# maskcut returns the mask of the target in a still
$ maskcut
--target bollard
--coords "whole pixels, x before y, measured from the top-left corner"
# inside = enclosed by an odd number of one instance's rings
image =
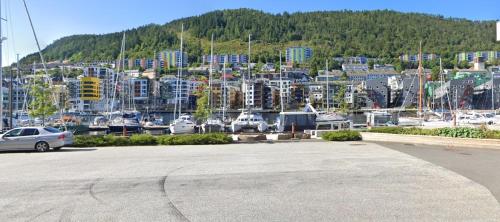
[[[295,124],[296,123],[292,122],[292,136],[290,137],[295,138]]]

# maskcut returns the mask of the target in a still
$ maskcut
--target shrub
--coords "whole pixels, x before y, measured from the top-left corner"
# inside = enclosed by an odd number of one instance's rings
[[[485,131],[485,138],[492,139],[500,139],[500,131],[496,130],[488,130],[490,131]]]
[[[130,145],[158,145],[156,137],[153,136],[149,134],[134,134],[129,138],[130,142]]]
[[[470,138],[485,138],[486,136],[485,131],[481,130],[482,129],[470,128],[463,127],[459,127],[457,128],[442,128],[436,129],[437,133],[437,135],[442,136],[449,137]]]
[[[361,134],[357,131],[341,130],[343,131],[338,131],[328,132],[323,134],[322,137],[323,140],[332,141],[357,141],[362,140]]]
[[[223,134],[218,134],[204,134],[182,135],[173,135],[161,136],[157,138],[158,144],[165,145],[190,145],[213,144],[227,144],[232,142],[232,138],[230,136]]]
[[[482,128],[469,128],[467,127],[449,128],[425,129],[413,127],[412,128],[392,127],[379,127],[377,128],[373,128],[367,131],[369,132],[382,133],[400,134],[413,135],[422,135],[441,136],[445,137],[466,138],[492,138],[492,139],[496,138],[500,139],[500,131],[489,130]]]
[[[409,128],[397,127],[379,127],[368,130],[368,132],[381,133],[397,134],[414,135],[436,135],[436,134],[435,130],[430,129],[426,129],[414,127]]]
[[[400,127],[375,127],[377,128],[372,128],[368,130],[368,132],[381,133],[398,134],[403,134],[403,132],[404,128]]]

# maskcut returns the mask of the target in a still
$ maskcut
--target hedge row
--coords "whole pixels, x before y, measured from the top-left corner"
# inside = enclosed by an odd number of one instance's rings
[[[125,137],[109,135],[103,136],[75,136],[73,147],[92,147],[115,146],[130,146],[153,145],[193,145],[216,144],[228,144],[232,142],[232,138],[224,134],[203,134],[181,135],[174,135],[154,136],[147,134],[137,134],[129,137]]]
[[[379,127],[368,130],[368,132],[381,133],[397,134],[414,135],[420,135],[441,136],[445,137],[466,138],[479,138],[500,139],[500,131],[489,130],[482,128],[470,128],[466,127],[448,128],[425,129],[413,127],[412,128],[394,127]]]
[[[327,132],[321,135],[323,140],[334,141],[357,141],[362,140],[361,134],[357,131],[344,130],[338,131]]]

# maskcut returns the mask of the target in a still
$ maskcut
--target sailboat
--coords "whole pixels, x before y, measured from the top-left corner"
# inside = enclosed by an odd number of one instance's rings
[[[211,44],[211,54],[210,65],[208,91],[208,100],[209,112],[209,116],[205,122],[201,125],[201,127],[204,133],[219,132],[223,132],[225,127],[225,126],[222,120],[214,116],[212,111],[213,101],[212,89],[213,69],[213,63],[214,59],[213,48],[213,42],[214,36],[212,33]],[[224,63],[225,65],[225,60]]]
[[[174,112],[174,118],[175,120],[171,123],[169,127],[171,134],[181,134],[194,133],[196,125],[194,121],[192,116],[187,114],[181,114],[182,108],[182,102],[180,97],[181,95],[181,84],[183,68],[183,38],[184,26],[183,24],[181,30],[180,53],[180,58],[178,66],[178,72],[176,88],[176,92]],[[176,120],[175,118],[177,111],[178,108],[178,117]]]
[[[312,105],[308,102],[306,105],[306,109],[314,112],[317,113],[316,124],[322,125],[323,123],[327,125],[331,122],[346,121],[348,120],[342,115],[338,113],[330,111],[330,97],[329,80],[328,60],[326,60],[325,75],[326,73],[326,102],[327,106],[326,108],[326,112],[317,112]]]
[[[231,129],[233,133],[242,131],[251,130],[260,132],[264,132],[268,129],[268,125],[266,121],[265,121],[260,113],[252,113],[250,105],[246,110],[244,106],[242,113],[238,116],[236,120],[231,123]],[[249,43],[248,54],[248,71],[249,77],[248,84],[251,84],[251,68],[250,64],[251,44],[251,35],[249,35],[249,40],[248,45]],[[242,72],[242,86],[246,87],[244,74]],[[244,98],[243,105],[246,103]]]
[[[139,122],[141,114],[135,110],[131,110],[131,102],[129,102],[129,111],[125,111],[125,92],[122,92],[121,96],[122,98],[121,107],[122,111],[113,111],[114,105],[114,101],[116,97],[118,82],[118,78],[117,76],[115,83],[111,108],[109,115],[110,122],[108,126],[110,132],[115,133],[121,133],[126,134],[127,132],[131,132],[136,133],[141,131],[141,126]],[[125,73],[124,62],[125,42],[126,36],[124,32],[123,34],[122,43],[121,47],[122,71],[122,91],[125,87]],[[134,99],[129,91],[129,99],[132,100]],[[131,87],[129,85],[129,90]]]

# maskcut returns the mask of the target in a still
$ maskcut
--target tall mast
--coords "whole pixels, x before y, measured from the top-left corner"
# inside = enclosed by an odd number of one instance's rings
[[[423,79],[422,55],[422,41],[420,41],[419,52],[419,65],[418,69],[419,81],[419,98],[418,111],[421,118],[423,115],[423,92],[424,94],[423,87]]]
[[[284,112],[284,108],[283,93],[283,88],[282,71],[282,53],[280,49],[279,58],[279,69],[280,85],[280,100],[281,112]]]
[[[124,63],[125,57],[125,47],[126,35],[124,31],[123,35],[122,46],[123,53],[122,51],[122,61],[123,65],[122,74],[122,107],[121,105],[122,114],[123,114],[125,106],[125,71]]]
[[[17,61],[16,64],[17,68],[16,85],[16,113],[19,109],[19,79],[20,73],[19,58],[19,54],[17,54],[16,57],[17,57]]]
[[[13,127],[12,123],[13,119],[13,85],[13,76],[12,67],[10,67],[10,76],[9,93],[9,128],[12,129]]]
[[[180,84],[182,78],[183,70],[183,37],[184,25],[182,24],[181,30],[181,34],[180,57],[180,69],[179,76],[180,76],[179,80],[179,84]],[[181,116],[181,112],[182,102],[181,98],[179,98],[179,117]],[[179,86],[179,94],[181,97],[181,93],[180,90],[183,89]]]
[[[210,63],[210,67],[208,85],[208,100],[209,114],[211,119],[212,111],[212,102],[213,104],[212,97],[212,84],[213,66],[214,58],[213,49],[213,45],[214,35],[212,32],[211,41],[211,50]]]
[[[443,76],[442,61],[440,57],[439,61],[440,67],[440,74],[439,72],[440,79],[441,93],[442,91],[441,96],[440,98],[441,108],[441,112],[443,115],[444,111],[443,98],[444,96],[443,91],[442,93],[443,89],[443,85],[444,79],[443,81]],[[434,94],[436,93],[433,93],[433,97],[435,97]],[[444,117],[444,115],[441,116]]]
[[[111,113],[113,112],[114,108],[115,101],[117,92],[118,80],[119,82],[120,67],[123,66],[123,71],[125,70],[124,66],[125,66],[124,60],[125,61],[124,55],[125,39],[125,31],[123,34],[121,45],[120,54],[118,58],[118,64],[117,71],[116,75],[114,72],[112,80],[113,79],[114,82],[113,85],[113,96],[111,102],[109,113],[109,114],[111,118]]]
[[[1,9],[1,0],[0,3],[0,130],[2,133],[4,128],[3,117],[3,110],[4,106],[3,102],[4,98],[3,91],[3,75],[2,56],[2,44],[5,39],[3,38],[2,31],[2,24]]]
[[[328,58],[326,61],[325,74],[326,72],[326,97],[327,108],[326,110],[328,114],[330,106],[329,103],[329,79],[328,62]]]
[[[251,80],[251,69],[250,71],[251,63],[250,65],[251,57],[251,34],[249,34],[248,43],[248,69],[249,80]]]
[[[494,73],[492,70],[491,75],[491,89],[492,93],[491,95],[492,107],[492,111],[495,111],[495,105],[494,98],[495,100],[494,87],[495,89],[494,84]]]
[[[225,115],[227,103],[227,99],[226,82],[226,62],[227,56],[224,57],[223,70],[223,105],[222,112],[223,110],[222,117],[222,121],[226,120],[225,119]]]

